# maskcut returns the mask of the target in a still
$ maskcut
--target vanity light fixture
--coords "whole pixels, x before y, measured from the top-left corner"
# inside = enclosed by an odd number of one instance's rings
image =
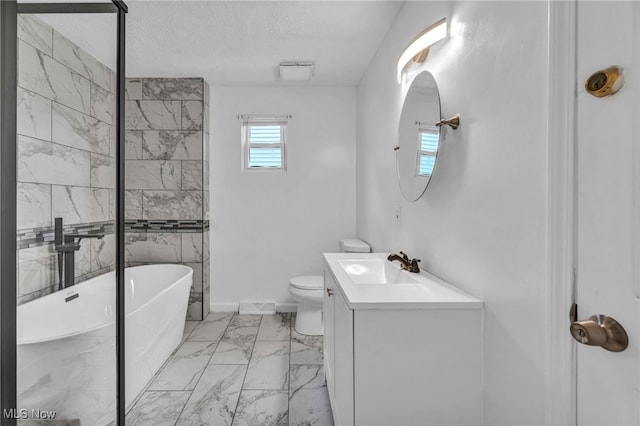
[[[415,37],[415,38],[404,51],[400,57],[397,64],[397,80],[400,85],[402,82],[402,73],[410,62],[419,63],[423,63],[427,58],[430,46],[447,37],[447,23],[446,18],[442,18],[428,27]]]

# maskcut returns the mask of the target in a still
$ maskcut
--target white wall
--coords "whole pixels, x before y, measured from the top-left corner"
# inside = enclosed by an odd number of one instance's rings
[[[357,235],[371,243],[376,251],[403,251],[422,260],[422,267],[485,301],[485,339],[483,356],[484,392],[484,423],[492,425],[544,424],[545,296],[547,277],[547,203],[548,19],[547,2],[406,2],[358,87],[357,98]],[[461,113],[461,127],[456,131],[447,128],[436,172],[423,198],[412,204],[402,200],[395,178],[394,143],[404,90],[395,79],[395,66],[402,49],[420,30],[445,15],[451,24],[451,37],[433,48],[425,65],[434,75],[439,85],[443,117]],[[401,219],[399,223],[393,217],[393,206],[401,206]]]
[[[212,132],[211,137],[211,302],[213,308],[220,309],[225,304],[233,305],[242,300],[269,300],[281,303],[293,302],[288,291],[289,279],[298,274],[322,274],[322,253],[339,251],[338,239],[355,236],[355,88],[299,87],[213,87],[211,99]],[[239,114],[292,114],[287,131],[287,172],[241,171],[241,121],[235,117]]]

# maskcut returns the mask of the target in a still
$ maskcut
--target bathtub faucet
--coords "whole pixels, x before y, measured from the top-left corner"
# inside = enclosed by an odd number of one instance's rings
[[[102,239],[105,234],[64,234],[63,229],[63,220],[60,216],[55,219],[55,249],[58,254],[58,271],[59,285],[58,290],[74,285],[75,275],[75,252],[80,249],[80,241],[84,238],[93,238]],[[64,273],[64,282],[63,279],[63,271]]]

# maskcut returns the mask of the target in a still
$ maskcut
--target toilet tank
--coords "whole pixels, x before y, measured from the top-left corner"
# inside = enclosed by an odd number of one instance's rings
[[[341,239],[340,242],[340,248],[341,252],[352,253],[369,253],[371,250],[370,246],[365,242],[361,240],[357,239]]]

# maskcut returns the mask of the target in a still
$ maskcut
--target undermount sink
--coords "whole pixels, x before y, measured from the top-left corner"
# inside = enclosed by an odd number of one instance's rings
[[[385,259],[349,259],[339,260],[338,262],[354,284],[414,284],[420,281],[411,277],[408,272],[404,271],[399,267]]]

